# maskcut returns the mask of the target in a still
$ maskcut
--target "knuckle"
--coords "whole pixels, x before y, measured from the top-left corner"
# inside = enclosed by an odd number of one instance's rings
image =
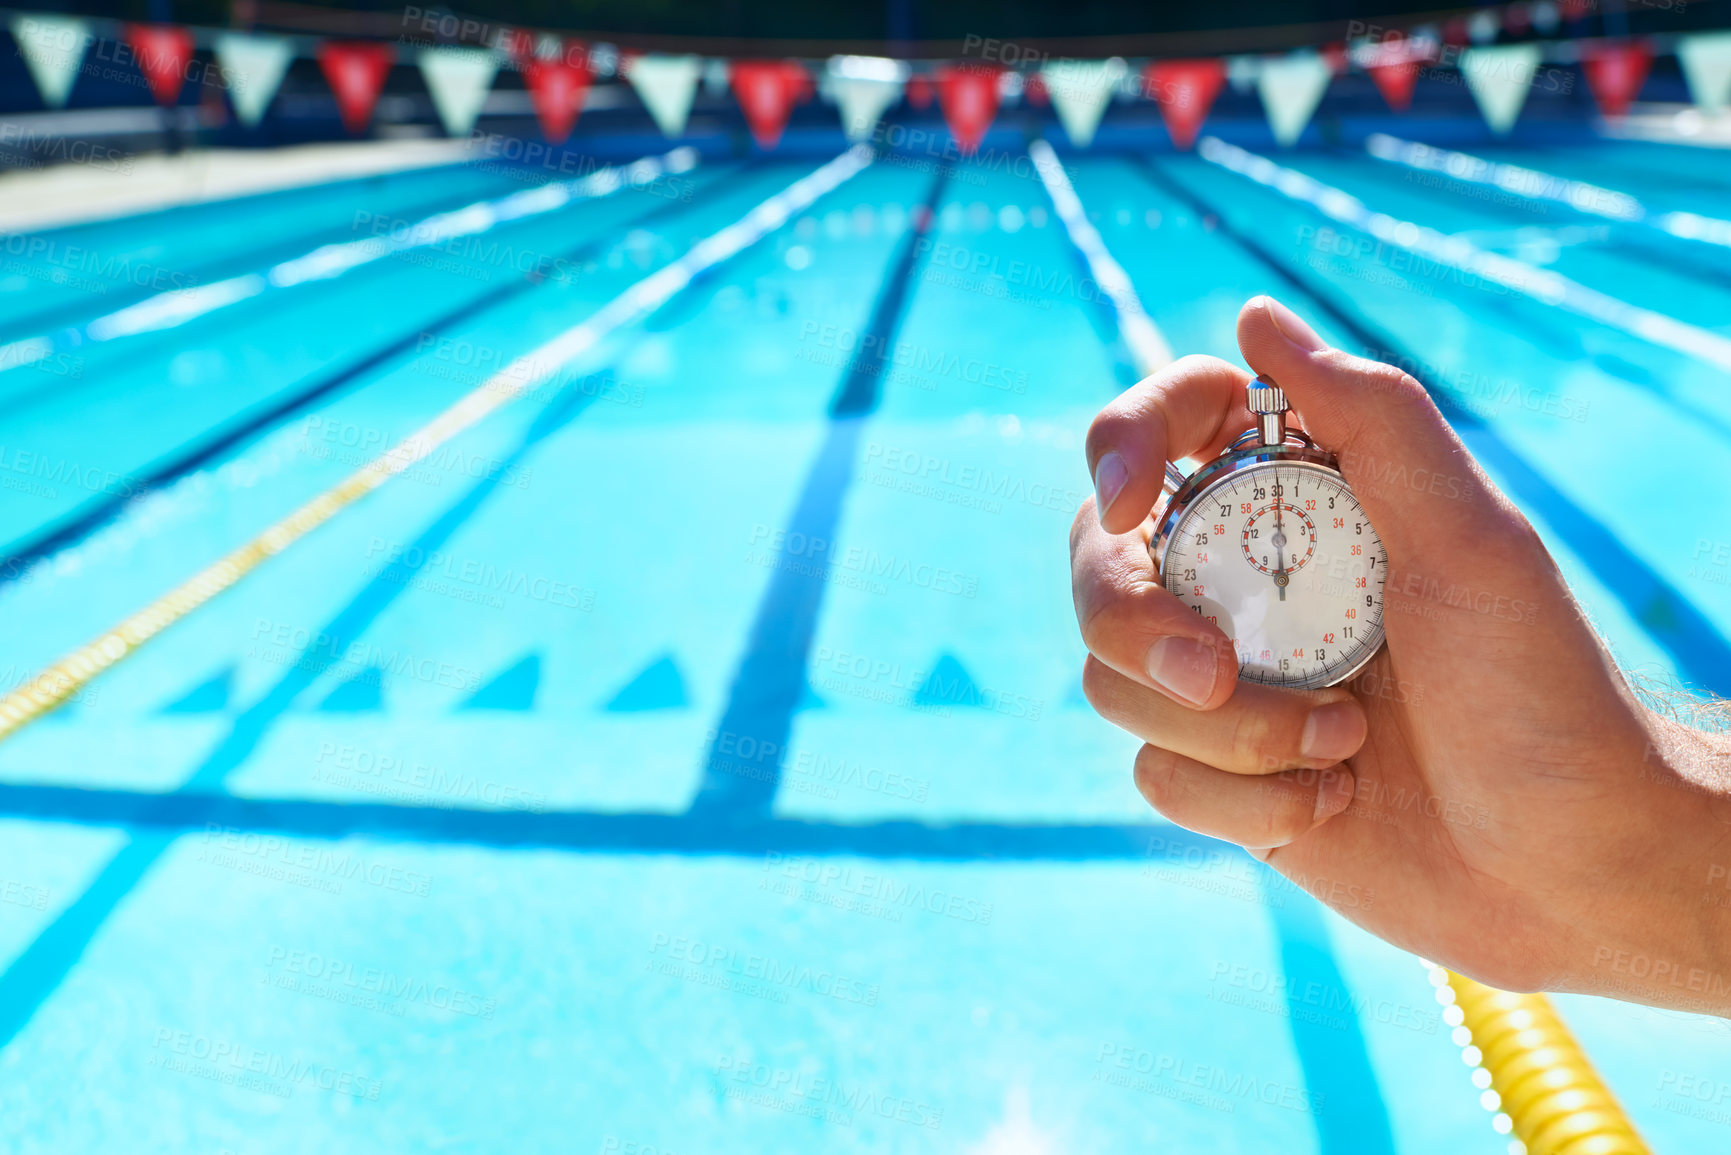
[[[1097,519],[1095,512],[1095,499],[1091,494],[1080,504],[1072,522],[1069,538],[1069,548],[1073,561],[1082,542]]]
[[[1163,814],[1172,806],[1177,794],[1176,781],[1178,765],[1178,755],[1151,745],[1144,745],[1136,756],[1134,767],[1134,779],[1138,789],[1150,806]]]
[[[1273,711],[1262,709],[1241,709],[1234,720],[1229,738],[1229,749],[1233,766],[1254,769],[1265,773],[1291,765],[1291,752],[1297,748],[1295,743],[1288,748],[1284,742],[1284,727]]]
[[[1084,696],[1095,711],[1105,717],[1110,717],[1115,711],[1119,676],[1102,662],[1090,655],[1084,663],[1082,682]]]
[[[1314,790],[1290,775],[1283,774],[1269,779],[1264,785],[1263,793],[1264,805],[1257,814],[1254,833],[1256,839],[1247,845],[1274,847],[1285,845],[1306,832],[1311,825],[1310,818],[1314,810]]]

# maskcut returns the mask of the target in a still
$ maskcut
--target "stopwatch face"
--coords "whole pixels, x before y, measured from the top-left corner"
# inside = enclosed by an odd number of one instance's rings
[[[1388,570],[1383,546],[1354,495],[1336,471],[1312,463],[1269,460],[1227,472],[1192,498],[1170,528],[1160,573],[1167,589],[1233,640],[1243,680],[1309,689],[1350,679],[1383,643],[1383,590]]]

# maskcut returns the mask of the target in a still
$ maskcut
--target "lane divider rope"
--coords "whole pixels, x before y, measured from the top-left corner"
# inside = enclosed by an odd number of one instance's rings
[[[390,256],[438,246],[450,251],[452,244],[482,235],[496,226],[552,212],[576,201],[603,198],[623,189],[648,187],[663,175],[687,172],[699,163],[699,153],[683,145],[661,156],[646,157],[628,165],[604,167],[574,180],[550,182],[500,198],[437,214],[415,222],[381,221],[391,227],[383,235],[327,244],[300,256],[281,261],[262,272],[249,273],[198,286],[166,290],[92,320],[86,325],[0,344],[0,371],[30,365],[88,342],[100,342],[172,328],[267,292],[338,277]],[[459,245],[454,255],[463,256],[465,250]],[[50,243],[38,237],[31,245]]]
[[[1351,194],[1214,137],[1204,137],[1197,148],[1202,159],[1273,189],[1292,200],[1311,205],[1329,217],[1390,246],[1505,287],[1547,305],[1560,308],[1727,371],[1731,371],[1731,338],[1610,296],[1550,270],[1479,248],[1463,236],[1453,235],[1373,211]]]
[[[89,643],[72,652],[0,699],[0,742],[61,705],[92,680],[288,546],[501,407],[528,394],[612,332],[654,311],[707,269],[741,252],[873,162],[873,152],[862,144],[833,159],[756,206],[742,218],[698,242],[684,255],[634,284],[587,319],[501,369],[402,442],[376,458],[243,545]]]
[[[1139,372],[1145,377],[1175,360],[1168,342],[1143,305],[1127,272],[1109,252],[1097,228],[1093,225],[1055,151],[1045,140],[1037,139],[1028,145],[1036,170],[1072,243],[1083,254],[1096,283],[1111,301],[1117,314],[1119,327]]]
[[[1654,214],[1637,198],[1627,193],[1503,162],[1494,162],[1473,155],[1377,133],[1366,138],[1366,151],[1373,157],[1420,172],[1434,172],[1464,183],[1492,187],[1519,198],[1563,204],[1582,213],[1622,222],[1643,223],[1678,238],[1731,247],[1731,221],[1680,210]]]
[[[1447,1022],[1481,1093],[1481,1104],[1493,1114],[1493,1127],[1499,1134],[1512,1135],[1509,1155],[1651,1155],[1650,1150],[1545,995],[1506,993],[1426,962]]]

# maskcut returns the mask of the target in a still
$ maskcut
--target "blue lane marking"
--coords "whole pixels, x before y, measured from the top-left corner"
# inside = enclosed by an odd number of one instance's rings
[[[425,333],[438,334],[539,287],[537,283],[524,279],[495,288],[424,323],[333,372],[312,379],[279,400],[268,402],[248,415],[209,436],[183,446],[146,473],[129,476],[121,493],[99,493],[57,523],[0,556],[0,590],[15,580],[32,564],[82,541],[120,516],[128,505],[233,452],[243,444],[357,382],[366,375],[415,349]],[[618,232],[651,226],[690,207],[677,201],[655,206],[612,231],[560,254],[563,260],[580,265],[616,241]],[[750,164],[728,172],[745,175],[759,165]]]
[[[1293,1040],[1312,1100],[1311,1114],[1322,1155],[1393,1155],[1394,1145],[1383,1095],[1368,1053],[1357,1013],[1347,1015],[1338,1031],[1309,1023],[1309,1008],[1294,1006],[1288,1016]],[[1318,904],[1303,896],[1289,904],[1282,898],[1266,904],[1272,909],[1289,1004],[1305,983],[1327,983],[1326,989],[1344,991],[1348,989],[1334,959]],[[1270,867],[1257,871],[1264,894],[1272,898],[1291,884]],[[1200,217],[1218,216],[1197,198],[1187,198]],[[1331,1113],[1327,1107],[1330,1101],[1338,1105]],[[1351,1104],[1344,1114],[1338,1104]]]
[[[235,718],[226,737],[177,791],[158,800],[172,799],[177,794],[207,794],[220,790],[226,779],[248,759],[280,717],[403,592],[411,588],[418,569],[460,529],[537,444],[581,413],[594,399],[592,394],[566,389],[549,402],[505,461],[504,467],[479,480],[440,515],[400,557],[381,570],[316,636],[331,640],[308,650],[258,701]],[[9,1044],[76,964],[103,923],[173,841],[173,835],[153,832],[137,836],[104,867],[94,882],[40,934],[0,977],[0,1048]]]
[[[1312,1115],[1323,1155],[1393,1155],[1395,1148],[1390,1121],[1354,1006],[1347,1006],[1337,1026],[1330,1015],[1325,1022],[1307,996],[1317,991],[1346,995],[1350,989],[1335,960],[1326,925],[1317,903],[1302,899],[1287,902],[1278,890],[1270,890],[1264,875],[1264,890],[1278,933],[1291,1032],[1310,1096]]]
[[[139,842],[166,832],[168,836],[205,832],[210,826],[320,840],[360,837],[374,840],[506,849],[539,848],[581,853],[666,853],[759,857],[772,852],[930,861],[1148,861],[1152,855],[1200,861],[1226,856],[1253,866],[1285,901],[1299,893],[1290,883],[1258,865],[1236,846],[1172,826],[1154,824],[876,821],[848,823],[750,815],[723,825],[686,812],[526,811],[241,797],[213,790],[154,792],[33,785],[0,785],[0,816],[128,829]]]
[[[161,707],[160,713],[169,715],[188,714],[222,713],[228,709],[233,689],[235,667],[230,665],[204,681],[194,686],[179,697]]]
[[[748,641],[731,686],[729,699],[706,755],[702,777],[691,812],[732,820],[769,813],[780,781],[780,754],[786,749],[793,714],[808,697],[807,672],[809,653],[825,592],[822,574],[775,568],[748,635]],[[855,357],[833,398],[826,438],[805,480],[787,531],[791,540],[834,542],[843,500],[855,474],[860,434],[880,398],[882,370],[887,360]],[[935,176],[924,203],[924,212],[909,229],[859,346],[864,349],[890,350],[903,317],[917,266],[924,256],[919,241],[933,221],[950,169],[944,164]],[[724,745],[759,752],[756,758],[741,759],[723,752]],[[813,569],[821,568],[822,556],[813,558]]]
[[[481,686],[457,708],[465,710],[532,711],[539,688],[541,673],[541,656],[538,652],[528,654]]]
[[[1538,512],[1574,554],[1670,656],[1683,675],[1702,688],[1722,697],[1731,694],[1731,645],[1700,610],[1606,528],[1567,497],[1474,414],[1458,405],[1443,387],[1423,376],[1424,360],[1338,299],[1331,289],[1287,265],[1257,241],[1239,232],[1219,211],[1154,162],[1143,158],[1137,167],[1154,185],[1189,204],[1193,210],[1217,217],[1219,232],[1239,245],[1284,282],[1309,296],[1362,347],[1391,350],[1418,369],[1415,373],[1449,421],[1469,443],[1475,454],[1498,472],[1519,503]]]
[[[684,676],[673,655],[669,652],[655,659],[621,688],[603,707],[605,711],[626,713],[684,708],[690,705],[690,696]]]

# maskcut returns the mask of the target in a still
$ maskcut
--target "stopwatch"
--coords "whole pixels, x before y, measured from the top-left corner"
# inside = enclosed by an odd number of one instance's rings
[[[1380,539],[1340,471],[1337,458],[1301,432],[1286,428],[1289,405],[1279,385],[1260,375],[1247,386],[1247,404],[1258,425],[1240,435],[1223,454],[1186,476],[1170,463],[1149,546],[1165,588],[1233,641],[1242,680],[1295,688],[1319,688],[1344,682],[1359,672],[1383,645],[1383,594],[1388,560]]]

